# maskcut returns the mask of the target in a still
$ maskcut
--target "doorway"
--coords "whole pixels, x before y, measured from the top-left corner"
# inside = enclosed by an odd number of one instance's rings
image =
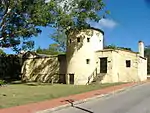
[[[69,80],[70,84],[74,84],[74,74],[69,74]]]
[[[100,58],[100,73],[107,73],[107,57],[103,57],[105,58]]]

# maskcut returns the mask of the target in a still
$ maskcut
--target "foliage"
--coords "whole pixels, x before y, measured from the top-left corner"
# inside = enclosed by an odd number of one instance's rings
[[[150,46],[147,46],[145,49],[145,57],[147,57],[147,73],[150,74]]]
[[[36,35],[42,31],[39,28],[35,27],[39,25],[43,25],[46,23],[43,19],[47,17],[41,18],[39,17],[44,16],[41,11],[47,11],[47,9],[43,8],[44,2],[43,0],[38,0],[40,1],[34,0],[14,0],[16,1],[10,0],[1,0],[0,3],[0,18],[1,16],[0,23],[0,37],[1,41],[0,42],[0,46],[5,47],[15,47],[21,43],[21,38],[20,40],[21,36],[23,40],[26,40],[31,37]]]
[[[14,80],[18,80],[20,79],[21,69],[22,63],[21,58],[16,55],[4,55],[0,56],[0,79],[2,79],[8,81]]]
[[[65,29],[65,30],[69,28],[70,29],[81,29],[85,27],[88,27],[89,25],[86,21],[88,20],[86,19],[92,20],[97,22],[103,17],[105,17],[105,13],[110,13],[107,11],[104,13],[99,13],[99,15],[98,16],[98,12],[103,10],[105,6],[102,0],[71,0],[73,1],[65,0],[57,0],[61,3],[61,7],[58,12],[59,12],[59,14],[57,20],[57,27],[58,27],[63,30]],[[63,4],[65,5],[62,5]]]
[[[70,0],[72,1],[66,0],[15,0],[1,0],[0,3],[0,46],[3,47],[13,47],[15,51],[19,51],[23,49],[30,47],[34,47],[32,46],[28,46],[28,41],[33,41],[29,38],[36,36],[41,32],[40,26],[46,26],[53,27],[57,29],[67,31],[65,30],[72,29],[81,29],[85,27],[90,27],[86,20],[90,20],[98,22],[101,18],[105,17],[107,13],[109,13],[110,12],[104,10],[105,6],[102,0]],[[24,48],[19,48],[19,45],[23,43]]]
[[[105,46],[104,49],[122,49],[132,51],[132,49],[131,48],[119,47],[116,46],[112,44],[112,45]]]
[[[6,54],[1,48],[0,51],[0,55],[6,55]]]
[[[61,49],[58,44],[55,43],[50,45],[49,46],[47,49],[42,49],[39,47],[36,51],[37,53],[42,54],[53,55],[57,55],[63,53],[61,50]]]
[[[5,84],[5,81],[0,79],[0,86]]]
[[[107,47],[107,45],[103,48],[106,49],[114,49],[118,48],[114,45],[113,44],[109,45]]]
[[[66,50],[66,45],[67,37],[64,31],[56,31],[51,37],[58,45],[59,50],[63,52],[67,51]]]

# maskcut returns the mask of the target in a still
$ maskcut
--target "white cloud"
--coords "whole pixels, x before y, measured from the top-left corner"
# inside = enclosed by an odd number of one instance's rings
[[[93,21],[88,20],[87,22],[93,27],[95,28],[106,29],[104,28],[108,29],[112,29],[115,28],[118,24],[118,23],[111,19],[101,19],[98,23]]]
[[[99,25],[102,27],[107,28],[115,28],[118,24],[118,23],[111,19],[102,19],[99,21]]]

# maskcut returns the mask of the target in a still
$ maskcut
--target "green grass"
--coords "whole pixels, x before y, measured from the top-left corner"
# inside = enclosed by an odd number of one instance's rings
[[[95,90],[111,86],[122,84],[123,83],[113,83],[115,84],[111,84],[87,85],[83,86],[65,85],[59,84],[51,85],[45,84],[47,85],[28,84],[14,84],[8,85],[4,87],[0,87],[0,108],[6,108],[14,106],[22,105],[24,104],[36,102],[53,99],[55,98],[62,97],[74,94],[77,94],[90,91],[93,90]]]

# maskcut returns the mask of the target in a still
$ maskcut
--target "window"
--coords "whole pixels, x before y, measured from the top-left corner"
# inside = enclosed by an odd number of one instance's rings
[[[86,59],[86,63],[89,64],[90,63],[90,59]]]
[[[126,60],[126,67],[131,67],[131,60]]]
[[[77,38],[77,42],[80,42],[80,38]]]
[[[90,42],[90,38],[87,38],[87,42]]]
[[[107,73],[107,58],[100,58],[100,73]]]

